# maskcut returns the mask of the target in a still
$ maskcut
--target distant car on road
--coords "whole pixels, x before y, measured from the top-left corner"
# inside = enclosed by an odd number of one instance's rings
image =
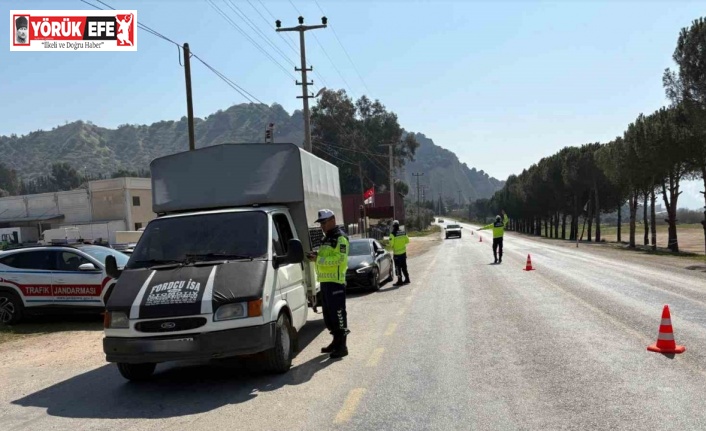
[[[444,220],[440,218],[438,219],[438,223],[444,223]]]
[[[462,238],[462,231],[463,227],[459,225],[455,224],[450,224],[445,227],[445,239],[449,239],[451,237],[455,237]]]
[[[382,283],[393,280],[393,272],[392,255],[376,240],[368,238],[366,239],[358,239],[350,241],[350,248],[348,262],[348,270],[346,276],[347,287],[363,287],[375,290],[379,290]]]

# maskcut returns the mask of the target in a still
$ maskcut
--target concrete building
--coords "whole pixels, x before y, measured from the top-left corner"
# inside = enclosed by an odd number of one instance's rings
[[[93,181],[89,183],[89,193],[91,197],[92,215],[92,222],[98,222],[124,220],[128,230],[137,230],[143,227],[156,216],[152,211],[152,203],[151,180],[146,178],[117,178],[108,180]]]
[[[87,189],[0,198],[0,228],[13,227],[36,227],[40,233],[47,229],[103,223],[109,225],[112,230],[136,230],[144,226],[156,216],[152,211],[151,180],[143,178],[117,178],[89,182]]]

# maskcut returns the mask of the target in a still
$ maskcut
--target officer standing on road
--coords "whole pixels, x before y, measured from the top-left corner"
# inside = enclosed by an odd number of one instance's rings
[[[392,231],[389,236],[389,242],[393,249],[395,268],[398,279],[395,285],[400,286],[404,284],[408,284],[411,282],[408,274],[406,249],[409,239],[405,232],[400,230],[399,221],[395,220],[393,223]],[[405,278],[403,283],[402,276],[403,274]]]
[[[330,358],[341,358],[348,355],[347,336],[350,332],[347,327],[346,296],[345,282],[348,265],[349,241],[347,236],[341,228],[337,226],[334,213],[328,209],[323,209],[318,212],[318,218],[315,222],[320,224],[325,236],[318,251],[309,253],[308,257],[310,261],[315,261],[317,276],[320,282],[323,300],[323,312],[325,325],[333,336],[332,343],[321,349],[321,353],[330,353]]]
[[[503,209],[502,211],[503,217],[497,215],[494,223],[493,223],[476,230],[478,231],[492,228],[493,232],[493,244],[494,264],[502,263],[503,249],[503,242],[504,232],[509,220],[509,218]],[[498,248],[499,250],[499,259],[498,256]]]

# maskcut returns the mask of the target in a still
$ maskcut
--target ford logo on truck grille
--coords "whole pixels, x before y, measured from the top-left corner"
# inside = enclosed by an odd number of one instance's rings
[[[207,319],[203,317],[192,317],[188,318],[175,318],[159,320],[155,321],[139,322],[134,326],[137,331],[149,333],[162,333],[195,329],[203,326],[207,323]]]

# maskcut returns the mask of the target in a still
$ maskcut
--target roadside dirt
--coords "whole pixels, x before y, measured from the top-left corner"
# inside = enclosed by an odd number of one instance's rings
[[[407,247],[407,252],[408,258],[415,257],[423,254],[427,252],[436,246],[440,245],[442,241],[440,234],[431,234],[431,235],[419,237],[414,237],[410,238],[410,242]]]

